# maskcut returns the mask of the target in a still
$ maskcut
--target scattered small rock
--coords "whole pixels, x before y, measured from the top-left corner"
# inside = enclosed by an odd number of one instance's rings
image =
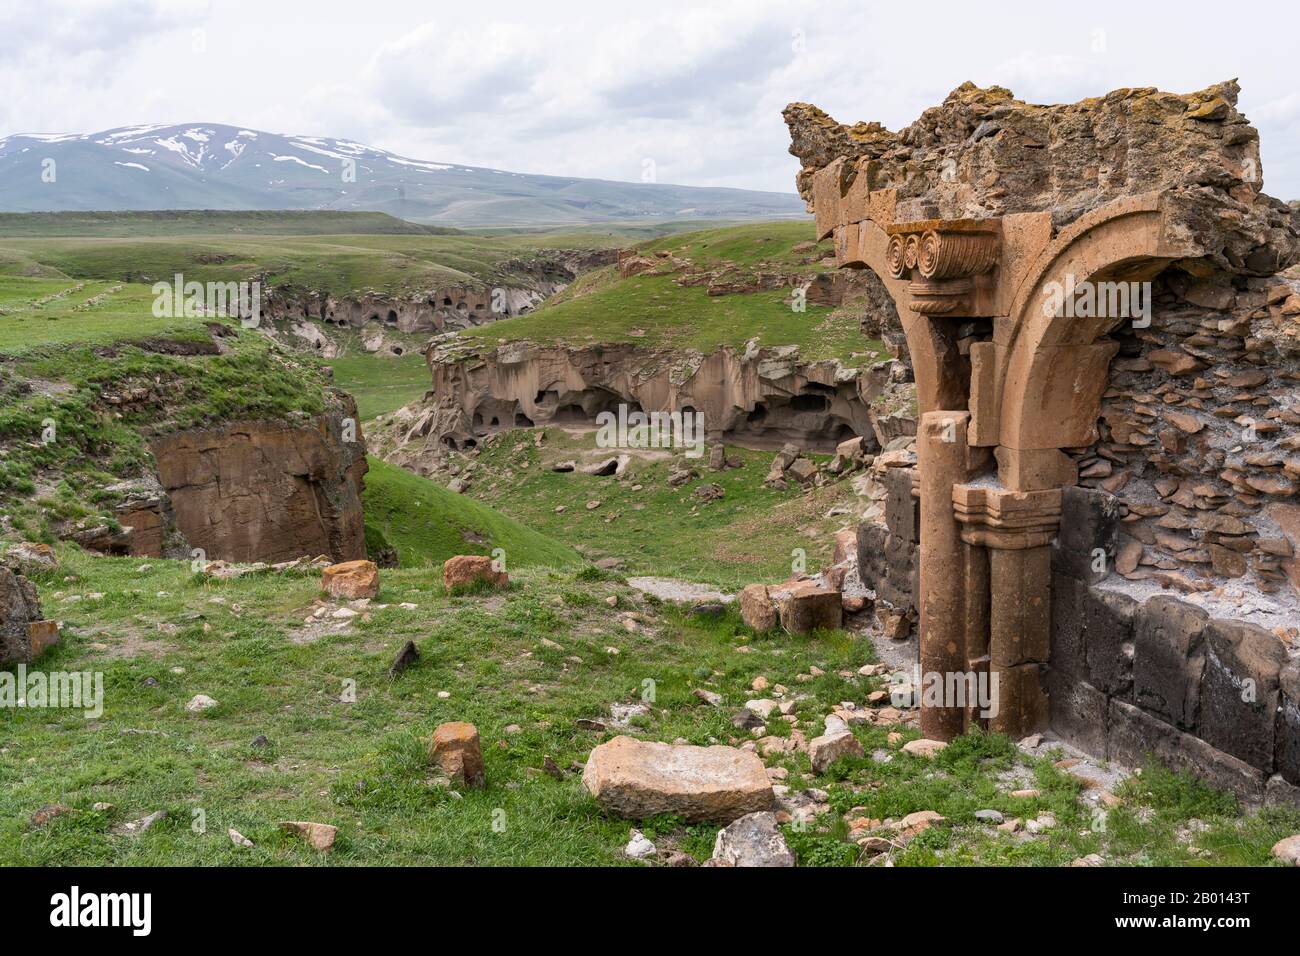
[[[633,829],[631,833],[631,837],[624,849],[624,855],[633,859],[644,859],[654,855],[657,851],[655,844],[651,841],[639,830]]]
[[[717,833],[712,859],[723,865],[735,867],[795,867],[795,858],[778,826],[775,814],[771,812],[754,812],[742,816]]]
[[[333,847],[337,833],[337,827],[326,824],[304,821],[286,821],[279,824],[280,828],[285,831],[300,837],[318,851],[327,852]]]

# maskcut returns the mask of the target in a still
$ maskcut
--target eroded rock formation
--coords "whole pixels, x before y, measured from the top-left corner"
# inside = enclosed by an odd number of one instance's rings
[[[839,361],[801,362],[795,347],[734,349],[724,348],[710,354],[647,349],[631,345],[588,347],[545,346],[520,341],[480,351],[455,341],[431,347],[427,354],[433,386],[424,402],[405,407],[371,435],[380,455],[416,469],[450,451],[475,447],[484,436],[506,429],[547,425],[594,426],[601,412],[617,413],[620,405],[631,411],[693,412],[702,416],[706,439],[757,448],[778,448],[791,441],[806,449],[830,452],[844,439],[861,434],[873,444],[913,428],[910,410],[893,393],[907,375],[901,363],[884,359],[862,369],[844,367]]]
[[[342,562],[366,557],[361,495],[367,464],[354,402],[343,393],[334,393],[335,407],[325,415],[293,422],[260,421],[227,423],[213,429],[180,431],[156,439],[152,445],[161,482],[174,514],[175,526],[191,548],[201,549],[209,560],[278,562],[323,554]]]
[[[0,565],[0,668],[6,668],[18,663],[29,663],[33,658],[30,630],[42,617],[38,594],[35,586],[24,576],[13,572],[7,567]]]
[[[274,325],[265,331],[278,335],[277,322],[299,344],[328,356],[336,353],[333,341],[316,323],[340,329],[364,330],[376,345],[368,350],[390,349],[400,354],[406,345],[385,343],[382,333],[422,334],[464,329],[531,312],[541,301],[560,290],[581,273],[616,260],[618,250],[541,250],[534,258],[505,260],[496,266],[497,279],[450,282],[433,289],[403,296],[373,291],[344,296],[286,285],[263,292],[262,315]]]
[[[1122,89],[1075,104],[1046,106],[1020,102],[1006,88],[964,84],[897,134],[874,122],[843,126],[813,105],[792,103],[783,112],[792,137],[791,151],[802,163],[796,182],[802,197],[814,204],[813,175],[838,161],[843,163],[842,186],[864,199],[871,191],[895,190],[898,221],[986,219],[1018,213],[1048,211],[1057,230],[1090,211],[1122,197],[1168,189],[1176,196],[1173,230],[1216,265],[1235,272],[1266,275],[1286,267],[1295,258],[1297,211],[1263,194],[1258,132],[1236,108],[1240,86],[1231,80],[1185,96],[1149,88]]]

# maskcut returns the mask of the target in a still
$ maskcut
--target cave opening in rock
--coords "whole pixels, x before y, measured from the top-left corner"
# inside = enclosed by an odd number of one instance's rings
[[[833,443],[838,446],[841,443],[857,437],[856,431],[847,424],[841,422],[835,430],[832,436]]]
[[[589,420],[587,414],[579,404],[567,404],[556,408],[551,420],[558,424],[586,424]]]
[[[793,397],[788,405],[793,412],[825,412],[829,407],[829,403],[825,396],[814,394],[801,394]]]
[[[390,310],[387,315],[385,322],[386,325],[390,327],[396,327],[398,323],[398,313],[394,310]]]
[[[517,411],[515,414],[515,427],[531,428],[534,427],[534,422],[528,416],[521,412]]]

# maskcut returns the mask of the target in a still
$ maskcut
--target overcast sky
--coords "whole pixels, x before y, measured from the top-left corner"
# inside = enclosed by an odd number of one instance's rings
[[[638,180],[650,159],[658,181],[792,191],[795,165],[779,110],[792,99],[815,102],[843,122],[878,120],[897,130],[965,80],[1006,86],[1030,102],[1070,102],[1123,86],[1153,86],[1184,93],[1236,76],[1243,86],[1240,107],[1262,132],[1265,190],[1284,199],[1300,198],[1300,84],[1296,83],[1299,16],[1294,5],[1178,2],[1004,3],[697,0],[693,2],[357,0],[0,0],[0,133],[69,133],[148,123],[215,122],[278,132],[351,138],[417,158],[528,172]]]

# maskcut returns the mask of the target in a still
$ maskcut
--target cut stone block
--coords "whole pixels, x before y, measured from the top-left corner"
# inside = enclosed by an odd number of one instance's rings
[[[592,749],[583,774],[583,784],[605,809],[625,818],[644,819],[660,814],[676,814],[691,822],[729,822],[747,814],[771,809],[775,797],[761,758],[754,754],[727,746],[704,747],[641,741],[621,735]]]

